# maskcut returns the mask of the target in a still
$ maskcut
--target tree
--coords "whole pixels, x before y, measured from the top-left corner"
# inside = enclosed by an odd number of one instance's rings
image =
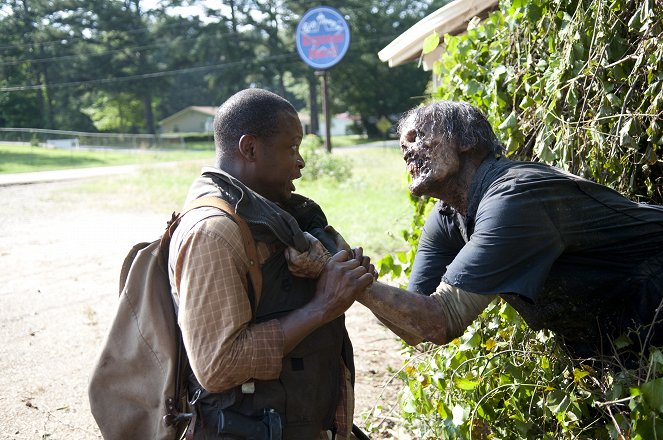
[[[662,204],[663,200],[663,132],[660,103],[663,98],[663,78],[660,73],[663,66],[663,28],[661,3],[596,0],[574,1],[555,0],[524,3],[513,1],[502,6],[502,14],[494,14],[482,25],[472,26],[465,36],[446,38],[448,50],[434,68],[442,81],[434,96],[438,98],[465,99],[484,109],[504,140],[510,154],[523,159],[534,159],[550,163],[610,186],[632,198]]]
[[[4,9],[5,13],[0,21],[2,48],[1,67],[4,79],[2,83],[3,107],[1,111],[6,124],[13,126],[32,126],[48,128],[65,128],[72,126],[91,128],[91,123],[76,107],[71,101],[70,94],[55,85],[72,81],[76,74],[75,67],[71,61],[82,40],[82,25],[85,21],[85,11],[75,2],[63,0],[48,2],[23,0],[10,2]],[[14,114],[14,109],[19,110],[19,114]]]

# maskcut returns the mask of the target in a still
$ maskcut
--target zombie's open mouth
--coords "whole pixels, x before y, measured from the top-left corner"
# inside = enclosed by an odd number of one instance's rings
[[[418,176],[427,174],[429,170],[427,166],[428,160],[424,157],[416,156],[413,154],[407,154],[406,157],[407,169],[410,174],[413,178],[417,178]]]

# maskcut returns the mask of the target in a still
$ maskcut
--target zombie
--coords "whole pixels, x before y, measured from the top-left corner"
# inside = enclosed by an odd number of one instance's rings
[[[614,338],[628,329],[635,329],[639,347],[663,344],[661,303],[663,296],[663,207],[635,203],[609,188],[541,163],[515,161],[507,158],[485,116],[476,107],[460,102],[435,102],[406,112],[399,124],[400,146],[412,180],[410,190],[415,196],[426,195],[439,199],[426,222],[419,242],[407,291],[377,283],[357,298],[390,328],[411,345],[425,340],[444,345],[460,335],[490,302],[499,296],[514,307],[533,329],[551,329],[562,337],[573,354],[580,356],[612,354]]]

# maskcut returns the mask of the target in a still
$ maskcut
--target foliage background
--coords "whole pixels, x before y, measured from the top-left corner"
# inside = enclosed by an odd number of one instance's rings
[[[430,99],[466,100],[484,110],[512,158],[545,162],[609,186],[636,200],[663,204],[663,176],[661,114],[663,83],[662,4],[656,1],[598,0],[504,0],[485,21],[473,20],[464,36],[432,35],[424,42],[424,53],[444,43],[446,50],[433,67],[440,86],[430,90]],[[399,375],[405,384],[401,398],[402,414],[419,438],[525,438],[650,439],[663,437],[663,354],[655,348],[649,355],[641,354],[638,365],[622,366],[616,358],[572,360],[555,334],[531,331],[510,307],[499,301],[487,309],[462,337],[443,347],[424,345],[406,349],[412,359]],[[423,222],[434,201],[413,198],[414,215],[410,229],[403,234],[411,250],[394,254],[380,261],[380,273],[407,277]]]
[[[0,4],[0,126],[5,127],[136,133],[155,133],[158,121],[190,105],[215,106],[240,89],[251,87],[266,88],[288,98],[297,108],[312,115],[312,132],[318,132],[320,78],[297,55],[294,34],[300,18],[309,9],[319,5],[318,0],[229,0],[218,8],[206,7],[203,0],[161,0],[157,2],[144,0],[8,0]],[[360,116],[369,135],[376,133],[375,122],[382,116],[392,118],[408,108],[425,87],[428,75],[412,65],[393,70],[378,59],[377,52],[417,21],[448,0],[328,0],[325,4],[340,10],[351,27],[351,44],[343,60],[329,71],[331,112],[349,111]],[[180,16],[176,7],[197,4],[203,12],[200,16]]]

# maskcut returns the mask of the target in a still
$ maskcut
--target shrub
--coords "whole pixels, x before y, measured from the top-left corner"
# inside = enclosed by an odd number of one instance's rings
[[[549,332],[530,330],[514,309],[499,299],[486,309],[461,337],[442,347],[426,345],[418,350],[410,350],[410,361],[400,374],[405,386],[400,397],[402,415],[408,428],[421,439],[624,439],[654,439],[663,436],[663,378],[663,354],[657,349],[637,369],[626,369],[615,363],[613,358],[577,360],[570,356],[557,336]]]
[[[351,165],[347,159],[331,154],[324,149],[321,138],[313,134],[308,134],[304,138],[300,146],[300,152],[305,162],[305,167],[302,171],[302,180],[315,180],[321,178],[328,178],[340,183],[351,177]]]

